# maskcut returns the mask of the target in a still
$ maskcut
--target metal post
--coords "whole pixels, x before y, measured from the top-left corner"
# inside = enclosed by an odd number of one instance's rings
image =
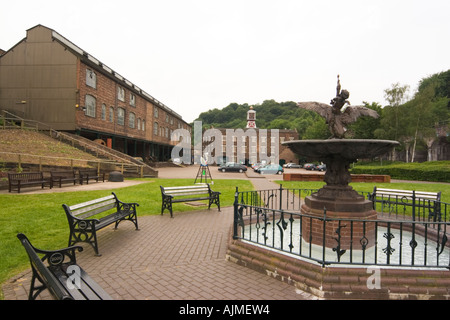
[[[283,188],[281,183],[280,185],[280,189],[279,204],[279,210],[282,210],[282,196]]]
[[[237,220],[238,222],[238,187],[236,185],[235,197],[234,206],[234,210],[233,229],[233,239],[236,240],[238,239]]]
[[[322,241],[322,267],[325,267],[326,255],[326,219],[327,221],[326,215],[326,211],[327,213],[326,207],[324,207],[323,223],[322,230],[323,228]],[[312,224],[312,221],[311,222]],[[311,231],[312,233],[312,230]]]

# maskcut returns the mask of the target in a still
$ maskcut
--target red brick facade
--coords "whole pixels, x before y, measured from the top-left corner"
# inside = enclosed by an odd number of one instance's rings
[[[166,159],[171,146],[175,144],[171,140],[171,135],[174,130],[181,128],[190,130],[190,126],[180,118],[165,107],[157,105],[147,100],[138,88],[137,90],[126,81],[121,83],[114,78],[79,60],[77,73],[78,93],[78,105],[76,115],[76,123],[81,132],[86,131],[96,132],[98,138],[104,140],[107,145],[112,136],[131,140],[135,139],[140,140],[139,149],[144,148],[144,151],[140,150],[134,155],[138,156],[155,156],[163,160],[159,155],[164,152]],[[115,138],[113,147],[121,151],[127,151],[128,147]],[[151,142],[154,146],[145,148],[142,143]],[[159,150],[160,145],[165,147],[163,151]],[[88,83],[89,76],[93,80]],[[91,107],[95,104],[95,108]]]
[[[38,25],[26,31],[28,36],[1,56],[0,63],[2,70],[0,74],[0,101],[4,109],[27,119],[43,122],[55,130],[73,132],[92,140],[101,140],[107,145],[115,149],[137,157],[151,157],[157,160],[167,160],[175,143],[171,143],[171,134],[175,129],[182,128],[191,130],[190,126],[175,112],[76,45],[55,31],[42,25]],[[16,101],[24,101],[18,105]]]
[[[396,268],[376,268],[376,266],[358,267],[344,267],[322,266],[315,262],[310,262],[281,254],[243,242],[239,240],[234,240],[230,238],[227,254],[227,259],[240,265],[245,266],[271,276],[279,280],[292,285],[299,289],[315,295],[320,298],[327,299],[397,299],[401,300],[408,299],[422,299],[426,300],[433,299],[445,300],[450,298],[450,276],[448,270],[435,270]],[[380,272],[379,278],[380,280],[379,287],[372,287],[372,278],[376,269]]]

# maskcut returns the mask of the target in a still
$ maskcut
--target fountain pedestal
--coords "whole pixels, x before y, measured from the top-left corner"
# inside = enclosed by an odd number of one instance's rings
[[[328,140],[303,140],[284,142],[294,153],[306,157],[310,160],[322,161],[326,164],[327,170],[324,178],[326,185],[315,193],[305,198],[305,202],[302,206],[301,211],[304,215],[311,217],[302,219],[302,236],[307,242],[334,249],[338,252],[352,248],[354,250],[367,249],[375,244],[375,226],[377,214],[372,206],[372,202],[367,200],[350,186],[351,178],[348,170],[351,163],[360,158],[371,158],[385,153],[393,148],[399,142],[387,140],[363,140],[332,139]]]
[[[302,220],[302,237],[307,241],[314,244],[331,248],[337,248],[341,250],[347,250],[351,248],[355,250],[367,249],[375,244],[375,221],[377,217],[376,211],[372,209],[372,202],[364,199],[364,197],[359,198],[340,196],[335,198],[321,197],[321,193],[344,194],[348,193],[352,194],[356,192],[349,187],[349,189],[336,188],[328,186],[324,186],[319,192],[305,198],[305,202],[301,208],[301,213],[312,218]]]

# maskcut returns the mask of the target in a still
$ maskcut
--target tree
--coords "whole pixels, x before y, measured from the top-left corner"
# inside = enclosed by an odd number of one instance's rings
[[[432,77],[432,81],[428,81],[427,86],[420,86],[418,91],[410,104],[410,109],[407,114],[410,122],[408,130],[413,139],[412,161],[414,161],[416,146],[420,139],[427,146],[427,160],[429,161],[433,160],[431,157],[431,148],[434,142],[437,138],[436,130],[440,120],[448,121],[450,113],[447,106],[448,106],[450,99],[445,97],[440,97],[438,88],[440,87],[440,83],[436,78]]]
[[[303,137],[305,139],[326,139],[330,137],[330,133],[328,127],[328,126],[323,118],[320,117],[316,119],[316,120],[312,125],[307,128],[305,133]]]
[[[394,140],[398,140],[399,124],[399,107],[407,98],[406,93],[409,89],[408,85],[401,86],[399,83],[392,84],[390,89],[384,89],[385,94],[385,98],[388,102],[390,106],[394,108]]]
[[[370,103],[364,102],[364,107],[369,108],[376,111],[381,117],[376,119],[371,117],[361,117],[354,123],[350,125],[348,129],[352,132],[352,137],[358,139],[375,139],[375,131],[380,127],[380,123],[383,110],[381,106],[375,102]]]

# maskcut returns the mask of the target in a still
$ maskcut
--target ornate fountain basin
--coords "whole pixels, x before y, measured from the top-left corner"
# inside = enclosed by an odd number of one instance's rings
[[[366,158],[372,158],[386,153],[399,144],[399,142],[390,140],[360,139],[330,139],[326,140],[297,140],[285,142],[282,144],[289,147],[296,155],[304,156],[311,160],[323,161],[332,158],[339,158],[352,162],[357,159]]]

